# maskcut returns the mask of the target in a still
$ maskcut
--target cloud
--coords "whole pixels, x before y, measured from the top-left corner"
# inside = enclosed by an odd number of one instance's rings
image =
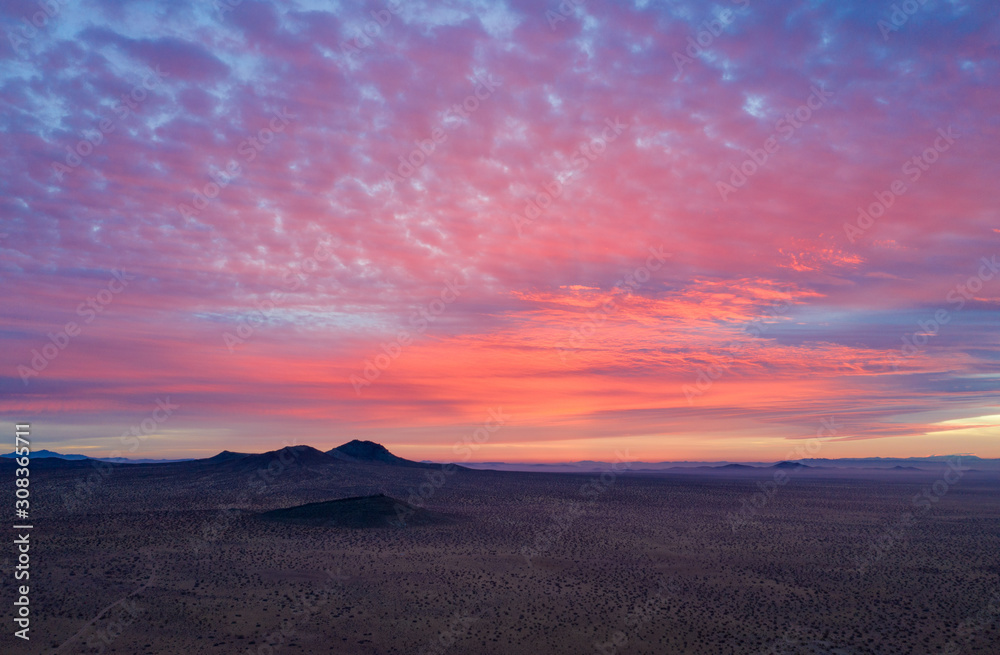
[[[820,414],[836,414],[852,425],[850,453],[874,453],[886,439],[928,433],[935,421],[898,418],[908,407],[961,408],[967,417],[981,415],[993,382],[974,379],[998,357],[993,325],[1000,280],[983,278],[960,309],[948,297],[998,251],[994,101],[981,89],[996,87],[998,71],[989,44],[994,4],[929,7],[885,43],[876,28],[881,9],[866,4],[749,6],[679,71],[675,60],[718,9],[695,3],[588,4],[552,29],[539,5],[527,2],[408,3],[392,14],[378,1],[327,13],[310,7],[246,1],[221,14],[205,3],[95,3],[91,10],[69,5],[18,52],[5,49],[0,82],[4,147],[0,154],[0,272],[6,301],[0,324],[3,414],[36,413],[71,423],[130,419],[159,394],[184,399],[178,427],[263,435],[280,415],[309,434],[361,430],[386,439],[413,428],[446,431],[500,402],[522,418],[517,439],[566,440],[586,433],[610,440],[659,434],[667,450],[702,433],[754,434],[762,426],[781,436],[808,434]],[[137,278],[25,387],[18,371],[102,289],[117,268]],[[900,179],[907,190],[852,244],[843,227]],[[774,135],[778,146],[727,201],[716,189]],[[915,180],[905,167],[951,125],[962,136]],[[351,381],[405,332],[412,338],[359,396]],[[903,357],[901,347],[940,308],[952,317],[918,354]],[[116,107],[156,65],[169,74],[124,116]],[[721,361],[726,371],[692,408],[681,389]],[[638,287],[622,283],[646,262],[650,246],[672,255]],[[794,115],[820,86],[833,95],[804,121]],[[34,4],[14,3],[0,17],[8,32]],[[427,315],[454,281],[464,287],[431,321]],[[539,213],[520,233],[510,218],[533,204]],[[230,353],[225,334],[252,333]],[[610,140],[608,123],[628,126]]]

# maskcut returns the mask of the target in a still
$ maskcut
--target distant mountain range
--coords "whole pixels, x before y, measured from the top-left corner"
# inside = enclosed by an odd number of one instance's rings
[[[122,464],[156,464],[186,462],[214,463],[239,462],[239,466],[250,468],[268,464],[276,456],[303,466],[329,463],[331,459],[352,462],[376,462],[392,466],[419,468],[437,468],[442,464],[428,461],[417,462],[396,456],[380,444],[372,441],[354,440],[324,452],[310,446],[289,446],[279,450],[260,454],[223,451],[213,457],[202,459],[160,459],[92,458],[78,454],[63,454],[45,449],[32,452],[29,457],[35,459],[51,458],[76,461],[91,459]],[[979,470],[1000,470],[1000,459],[986,459],[968,454],[902,458],[882,458],[804,459],[795,461],[765,462],[629,462],[627,470],[631,472],[729,470],[751,471],[758,469],[860,469],[910,471],[935,470],[948,461],[960,456],[963,466],[973,466]],[[471,469],[534,472],[565,472],[586,473],[610,470],[614,463],[587,460],[576,462],[550,463],[489,462],[462,463],[462,467]],[[8,459],[17,457],[13,452],[0,456]],[[622,470],[622,465],[618,464],[617,469]]]
[[[391,466],[417,468],[439,468],[440,464],[417,462],[396,456],[380,444],[369,441],[354,440],[325,452],[306,445],[288,446],[278,450],[264,453],[243,453],[228,451],[223,451],[212,457],[201,459],[182,459],[170,460],[114,458],[92,458],[77,454],[64,454],[44,449],[30,452],[30,459],[52,459],[73,461],[92,460],[123,464],[152,464],[190,462],[201,464],[226,464],[249,470],[270,465],[276,458],[283,463],[289,463],[299,467],[329,464],[334,461],[379,463]],[[0,456],[11,460],[18,456],[12,452]]]
[[[44,449],[30,452],[28,457],[37,459],[50,458],[54,458],[66,460],[78,460],[95,459],[99,461],[122,463],[166,463],[186,461],[192,461],[193,458],[181,459],[131,459],[122,457],[92,458],[79,454],[64,454]],[[0,455],[3,458],[14,458],[19,457],[13,452]]]
[[[698,461],[629,462],[627,470],[631,472],[655,472],[659,471],[692,472],[711,470],[726,471],[751,471],[757,469],[779,469],[796,470],[813,469],[820,470],[853,469],[909,471],[937,471],[948,461],[960,456],[963,466],[970,466],[978,470],[991,470],[1000,471],[1000,459],[987,459],[968,454],[958,454],[922,457],[900,458],[857,458],[825,459],[809,458],[793,461],[771,462],[738,462],[718,461],[714,462]],[[533,472],[564,472],[587,473],[608,471],[615,463],[586,460],[588,461],[550,463],[496,462],[463,463],[465,467],[482,470],[495,470]],[[623,465],[618,463],[617,467],[620,471]]]
[[[52,451],[43,449],[36,451],[30,452],[28,456],[30,458],[56,458],[70,460],[78,460],[89,459],[86,456],[77,454],[62,454]],[[0,455],[0,457],[11,458],[19,457],[15,452],[10,452],[12,453]]]

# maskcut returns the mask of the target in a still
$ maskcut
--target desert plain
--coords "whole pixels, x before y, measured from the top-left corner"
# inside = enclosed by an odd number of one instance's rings
[[[114,464],[44,459],[32,460],[32,626],[30,643],[3,632],[3,653],[268,653],[395,654],[483,653],[868,654],[993,654],[1000,640],[1000,474],[965,464],[873,470],[842,468],[724,468],[639,472],[622,466],[585,474],[490,471],[371,459],[338,458],[303,445],[258,455],[224,453],[212,459],[165,464]],[[13,462],[1,462],[3,478],[13,478]],[[4,578],[4,598],[14,595],[13,580]]]

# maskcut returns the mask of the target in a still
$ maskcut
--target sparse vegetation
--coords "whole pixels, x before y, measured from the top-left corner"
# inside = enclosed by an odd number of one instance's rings
[[[241,457],[175,464],[121,466],[75,512],[67,513],[59,499],[87,469],[85,462],[36,462],[40,544],[44,544],[44,565],[31,574],[39,605],[40,627],[52,638],[30,644],[31,652],[50,652],[79,631],[100,609],[146,585],[155,562],[155,580],[134,596],[134,621],[113,628],[105,653],[258,653],[410,654],[415,653],[592,653],[596,644],[619,653],[682,654],[813,653],[872,654],[937,653],[961,636],[962,652],[986,654],[1000,641],[996,613],[959,635],[962,623],[983,613],[1000,582],[1000,480],[995,473],[968,473],[900,543],[862,573],[855,564],[867,544],[937,473],[804,471],[735,535],[725,517],[767,472],[733,469],[708,473],[622,474],[528,567],[520,553],[592,476],[458,470],[435,494],[425,510],[458,518],[453,523],[360,530],[327,523],[308,525],[259,520],[257,513],[312,503],[379,494],[400,498],[423,479],[424,469],[316,457],[311,450],[277,468],[259,455],[253,465],[271,471],[260,493],[245,492],[254,473]],[[197,555],[189,547],[193,534],[224,511],[234,510]],[[95,652],[104,642],[84,634],[62,652]],[[385,511],[398,501],[375,502]]]

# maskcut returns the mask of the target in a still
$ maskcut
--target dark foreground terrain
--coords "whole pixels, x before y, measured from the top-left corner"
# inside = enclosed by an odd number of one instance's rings
[[[681,653],[996,654],[1000,643],[1000,480],[996,472],[933,470],[789,470],[777,479],[774,471],[733,469],[715,472],[564,474],[498,472],[414,467],[394,462],[339,459],[302,447],[265,455],[224,454],[210,460],[158,465],[97,465],[84,461],[32,461],[31,641],[12,638],[13,552],[3,549],[5,617],[0,653],[526,653]],[[5,485],[13,478],[13,463],[0,463]],[[285,513],[262,514],[311,503],[325,503]]]

